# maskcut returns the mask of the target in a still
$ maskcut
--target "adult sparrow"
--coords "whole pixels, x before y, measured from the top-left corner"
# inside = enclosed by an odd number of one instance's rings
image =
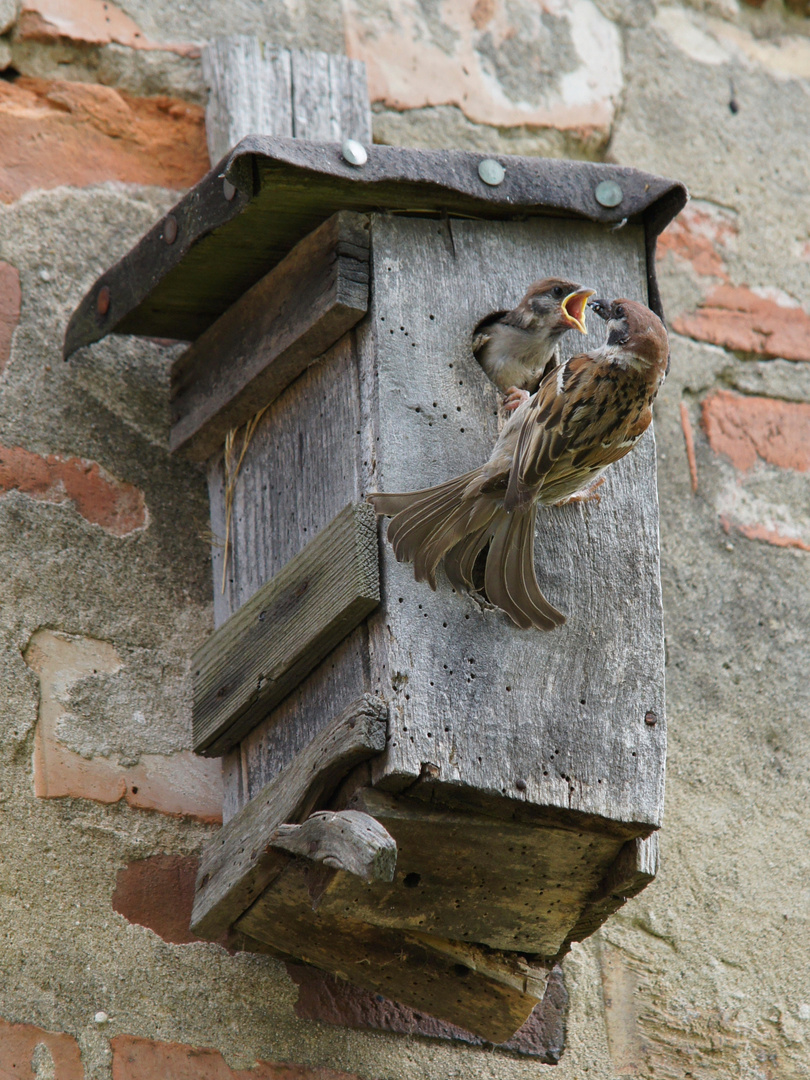
[[[562,335],[574,328],[585,334],[584,316],[586,303],[593,291],[571,282],[555,278],[546,278],[532,284],[519,304],[513,310],[493,312],[480,321],[474,329],[472,343],[473,353],[490,379],[506,397],[505,408],[511,412],[536,391],[545,372],[558,364],[556,349]]]
[[[534,571],[534,535],[537,504],[560,504],[591,490],[606,467],[629,452],[652,421],[651,407],[666,374],[668,363],[668,337],[662,322],[650,309],[635,301],[622,299],[613,301],[593,300],[589,306],[607,322],[607,341],[591,353],[575,356],[545,374],[536,393],[510,416],[488,461],[477,469],[429,489],[403,494],[374,493],[367,497],[378,514],[393,517],[387,532],[398,561],[413,561],[415,578],[436,588],[435,571],[442,559],[449,581],[460,590],[474,590],[473,570],[478,556],[488,543],[483,587],[489,601],[501,609],[521,628],[551,629],[565,622],[565,616],[551,605],[541,593]]]

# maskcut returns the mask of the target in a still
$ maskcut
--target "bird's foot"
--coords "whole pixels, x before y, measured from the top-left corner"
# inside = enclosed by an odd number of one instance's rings
[[[560,501],[553,505],[560,506],[575,503],[589,503],[593,502],[597,503],[601,502],[601,496],[596,490],[605,482],[605,478],[601,477],[583,490]]]
[[[502,408],[507,412],[513,412],[524,402],[528,400],[531,395],[528,390],[519,389],[513,386],[508,389],[505,394],[503,399]]]

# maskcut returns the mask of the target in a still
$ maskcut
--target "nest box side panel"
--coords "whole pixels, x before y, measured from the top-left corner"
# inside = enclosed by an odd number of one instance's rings
[[[397,563],[387,542],[382,543],[382,605],[369,621],[373,692],[391,700],[389,747],[374,764],[375,783],[396,790],[428,776],[414,791],[436,789],[474,801],[507,798],[562,814],[574,811],[620,823],[628,837],[648,832],[661,822],[665,754],[664,663],[654,436],[650,430],[633,452],[608,470],[599,503],[539,509],[536,543],[537,578],[550,601],[568,615],[567,625],[550,633],[517,630],[504,615],[453,591],[441,572],[436,593],[414,580],[411,566]],[[374,392],[363,404],[370,418],[365,430],[366,490],[405,491],[426,487],[466,471],[487,458],[497,435],[496,392],[471,354],[472,327],[491,310],[513,307],[533,280],[554,274],[591,286],[604,296],[646,300],[644,233],[639,226],[613,231],[592,223],[554,219],[494,222],[377,216],[372,221],[373,281],[371,314],[357,327],[364,373],[377,372]],[[564,355],[595,347],[604,340],[604,324],[590,312],[588,339],[571,332],[563,340]]]
[[[225,473],[222,455],[209,463],[209,490],[212,532],[216,538],[212,547],[215,627],[219,627],[267,581],[277,573],[348,505],[361,499],[360,412],[357,365],[351,334],[347,334],[294,382],[265,412],[248,446],[235,484],[225,591],[222,587],[226,520]],[[364,625],[352,632],[279,707],[225,758],[226,792],[224,815],[226,821],[309,741],[316,732],[367,689],[367,637]],[[240,432],[235,455],[241,451]]]

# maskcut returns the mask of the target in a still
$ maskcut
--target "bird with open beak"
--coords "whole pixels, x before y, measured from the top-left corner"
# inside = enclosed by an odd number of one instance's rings
[[[375,493],[367,496],[378,514],[392,517],[387,534],[398,560],[413,563],[415,578],[436,588],[435,570],[442,561],[450,583],[459,590],[475,591],[474,569],[485,548],[484,590],[489,601],[503,610],[518,627],[549,630],[565,622],[565,616],[544,598],[535,576],[534,539],[537,506],[586,498],[608,466],[628,453],[651,423],[653,402],[668,370],[668,337],[660,318],[642,303],[622,299],[611,302],[595,299],[589,305],[607,324],[607,340],[593,352],[576,356],[550,370],[542,379],[537,392],[511,414],[488,461],[476,469],[429,489],[403,494]]]
[[[513,411],[536,390],[547,369],[558,365],[557,346],[562,336],[573,328],[587,334],[584,319],[586,303],[594,291],[571,282],[555,278],[546,278],[532,284],[519,304],[513,310],[493,312],[479,322],[473,332],[472,351],[490,379],[505,396],[504,409]]]

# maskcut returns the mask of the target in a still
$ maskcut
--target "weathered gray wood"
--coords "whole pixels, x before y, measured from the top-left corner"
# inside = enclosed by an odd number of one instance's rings
[[[379,822],[360,810],[321,811],[311,815],[305,822],[296,825],[282,824],[274,832],[268,842],[268,846],[354,876],[367,883],[372,881],[392,882],[396,870],[397,850],[396,842]]]
[[[599,503],[540,509],[536,553],[539,582],[551,602],[569,615],[567,625],[550,633],[517,630],[504,616],[454,592],[443,578],[436,593],[414,581],[411,566],[396,563],[388,543],[383,543],[383,605],[369,621],[371,654],[393,708],[388,752],[374,763],[375,782],[394,789],[415,783],[430,762],[436,785],[449,785],[452,790],[596,815],[646,831],[661,823],[665,745],[662,611],[660,594],[654,440],[650,431],[633,453],[609,469]],[[380,216],[371,220],[375,272],[370,313],[357,330],[367,388],[379,380],[364,407],[371,419],[363,434],[366,490],[398,491],[424,487],[470,468],[487,458],[496,436],[496,395],[470,353],[470,330],[488,310],[513,306],[533,279],[553,273],[594,286],[600,294],[645,299],[646,271],[643,232],[633,225],[612,233],[586,222],[551,220],[503,223]],[[566,353],[602,342],[605,326],[592,316],[593,338],[569,335],[563,340]],[[655,726],[644,723],[648,711],[659,717]]]
[[[213,40],[203,50],[203,74],[209,89],[209,99],[206,112],[206,130],[211,161],[215,164],[244,137],[250,134],[278,135],[324,142],[339,142],[348,137],[371,143],[371,115],[366,84],[365,65],[360,61],[315,51],[289,50],[264,43],[252,36],[234,35]]]
[[[194,751],[214,756],[232,747],[291,690],[379,603],[378,555],[375,522],[368,504],[350,504],[297,555],[199,648],[192,660],[194,691],[192,714]]]
[[[196,935],[216,941],[247,908],[288,861],[287,857],[266,854],[267,841],[280,824],[305,818],[325,799],[356,764],[380,752],[385,746],[387,710],[380,700],[366,696],[339,715],[272,781],[228,822],[202,851],[191,923]]]
[[[368,95],[364,62],[343,56],[308,50],[291,50],[293,135],[296,139],[333,143],[349,138],[368,144],[372,141],[371,112]]]
[[[347,335],[316,364],[305,371],[265,412],[249,446],[237,479],[230,529],[230,556],[225,592],[221,590],[224,550],[219,541],[212,545],[215,626],[219,626],[306,545],[349,502],[361,499],[360,392],[351,335]],[[225,821],[287,763],[339,711],[368,690],[368,639],[361,625],[246,738],[242,749],[228,754],[229,778],[240,778],[238,793],[228,788],[224,813]],[[217,538],[225,535],[224,473],[221,455],[209,462],[209,490],[212,530]]]
[[[379,926],[430,933],[439,937],[483,943],[488,947],[555,957],[582,915],[582,911],[619,856],[624,840],[614,835],[557,828],[536,824],[521,824],[470,813],[451,812],[366,789],[349,802],[378,820],[397,843],[397,875],[392,885],[379,882],[367,885],[342,874],[325,883],[318,899],[319,910],[336,916],[354,918]]]
[[[638,838],[625,844],[605,877],[588,901],[578,921],[569,934],[566,946],[572,941],[580,941],[591,935],[603,922],[629,899],[643,890],[657,876],[659,860],[659,847],[658,834],[654,833],[646,838]]]
[[[291,80],[291,60],[289,50],[272,46],[246,34],[217,38],[205,46],[202,55],[203,75],[210,92],[206,112],[206,132],[210,159],[214,165],[247,134],[258,133],[293,136]]]
[[[530,963],[516,953],[498,953],[465,943],[448,942],[425,935],[371,926],[358,920],[338,918],[310,907],[308,868],[298,860],[283,872],[237,923],[238,931],[366,988],[460,1026],[496,1043],[506,1040],[522,1025],[543,993],[548,972],[543,964]]]
[[[367,216],[341,211],[294,247],[287,257],[229,308],[176,362],[171,373],[172,419],[170,449],[202,462],[221,449],[229,429],[239,427],[272,401],[362,317],[368,306],[369,237]]]

